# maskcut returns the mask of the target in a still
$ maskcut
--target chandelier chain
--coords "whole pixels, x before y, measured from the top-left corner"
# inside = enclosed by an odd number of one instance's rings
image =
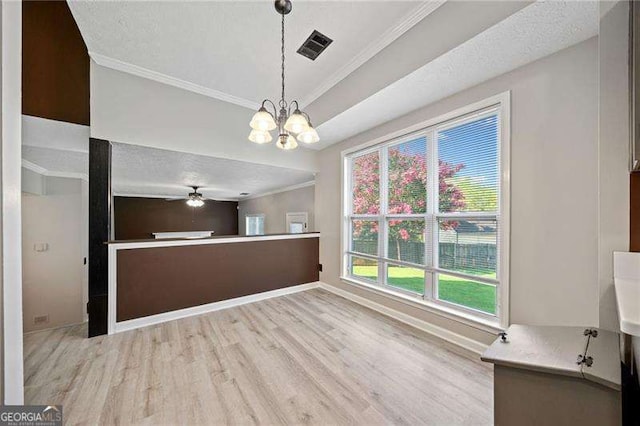
[[[281,25],[281,54],[282,64],[281,69],[282,89],[280,105],[283,109],[286,105],[285,96],[285,24],[284,22],[285,18],[285,14],[282,14]]]

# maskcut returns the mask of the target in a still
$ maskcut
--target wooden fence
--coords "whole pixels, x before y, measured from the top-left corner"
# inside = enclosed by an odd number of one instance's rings
[[[495,244],[478,243],[476,244],[467,244],[445,243],[443,242],[439,244],[439,266],[442,268],[455,270],[464,269],[487,269],[496,270],[497,249]],[[391,240],[389,246],[389,257],[407,262],[419,264],[424,264],[425,252],[425,247],[423,242],[411,242]],[[354,241],[354,251],[374,255],[377,253],[377,241]]]

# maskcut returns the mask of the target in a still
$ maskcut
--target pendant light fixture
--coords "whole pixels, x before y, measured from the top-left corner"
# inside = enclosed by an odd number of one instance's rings
[[[281,98],[278,104],[279,110],[271,100],[265,99],[262,103],[260,108],[254,115],[250,123],[251,131],[248,138],[252,143],[265,144],[272,141],[271,131],[277,129],[278,135],[276,142],[277,147],[284,150],[292,150],[298,146],[298,141],[309,144],[320,141],[317,131],[313,128],[308,115],[299,109],[298,101],[294,100],[289,105],[285,99],[285,32],[284,17],[293,10],[291,0],[275,0],[275,9],[281,16],[281,76],[282,80],[281,89]],[[273,108],[273,114],[264,107],[268,104]],[[295,103],[295,109],[291,110]]]

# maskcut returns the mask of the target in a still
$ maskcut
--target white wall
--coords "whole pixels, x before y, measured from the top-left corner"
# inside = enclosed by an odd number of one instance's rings
[[[83,229],[86,220],[85,216],[86,205],[82,205],[83,197],[83,182],[77,179],[45,177],[45,190],[43,195],[22,194],[22,248],[23,270],[23,323],[25,332],[84,322],[85,314],[85,269],[83,261],[87,236]],[[34,317],[48,315],[50,320],[46,323],[35,325]],[[49,247],[47,251],[36,252],[33,245],[45,242]]]
[[[44,176],[44,188],[43,195],[57,195],[80,194],[83,187],[83,180],[76,178]],[[78,223],[78,229],[81,227]]]
[[[2,272],[2,325],[1,329],[2,359],[2,385],[0,392],[4,404],[18,405],[24,402],[23,370],[22,308],[21,289],[20,220],[21,199],[20,195],[21,167],[21,57],[22,7],[20,2],[0,2],[1,21],[0,25],[1,77],[1,111],[0,115],[1,127],[1,204],[2,260],[1,264]]]
[[[599,152],[599,248],[598,269],[600,306],[599,310],[600,326],[607,329],[619,330],[613,284],[613,251],[629,251],[629,199],[630,195],[629,180],[629,120],[628,53],[628,2],[622,2],[601,4],[601,12],[599,46],[600,57],[599,64],[600,85]]]
[[[246,140],[250,130],[249,123],[255,111],[150,80],[100,66],[91,61],[91,136],[111,141],[185,152],[309,171],[316,170],[315,151],[301,147],[293,151],[283,152],[272,143],[260,146]]]
[[[380,126],[320,152],[319,169],[316,179],[316,230],[321,231],[320,249],[321,262],[324,266],[321,280],[479,341],[490,342],[495,336],[434,314],[355,288],[340,281],[340,201],[341,151],[508,90],[511,94],[511,287],[510,314],[512,323],[539,324],[598,325],[598,221],[598,156],[597,126],[598,116],[597,37],[580,44],[530,64]]]
[[[246,228],[245,215],[250,214],[265,214],[265,234],[280,233],[286,233],[286,212],[308,212],[308,232],[315,231],[315,223],[314,219],[315,211],[315,190],[313,185],[306,187],[277,193],[247,200],[243,200],[239,202],[238,218],[239,220],[239,233],[246,236]]]
[[[21,180],[22,192],[29,193],[35,195],[42,195],[44,191],[44,176],[38,173],[23,167],[21,171]]]

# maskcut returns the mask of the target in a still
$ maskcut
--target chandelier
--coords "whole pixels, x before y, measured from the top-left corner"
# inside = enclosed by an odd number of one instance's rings
[[[268,99],[263,100],[260,108],[255,114],[250,122],[251,130],[248,139],[256,144],[265,144],[272,141],[271,131],[277,128],[278,132],[276,147],[285,150],[297,149],[298,141],[309,144],[320,141],[317,131],[313,128],[308,115],[299,109],[298,101],[294,100],[289,104],[285,100],[285,32],[284,16],[292,11],[292,4],[290,0],[275,0],[275,9],[281,16],[281,76],[282,80],[281,89],[281,98],[278,104],[279,111],[274,102]],[[273,108],[273,114],[264,106],[268,104]],[[295,108],[291,114],[291,110],[295,103]]]

